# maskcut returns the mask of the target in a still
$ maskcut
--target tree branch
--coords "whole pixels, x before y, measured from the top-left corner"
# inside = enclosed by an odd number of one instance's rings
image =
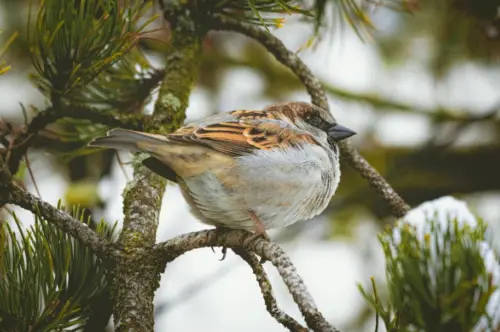
[[[98,256],[105,259],[113,258],[119,254],[118,250],[113,248],[112,244],[101,237],[84,223],[74,218],[69,214],[54,207],[50,204],[36,197],[30,193],[21,189],[13,184],[9,173],[5,164],[0,157],[0,206],[9,203],[14,204],[41,216],[46,220],[72,236],[79,240],[93,251]]]
[[[310,95],[313,104],[326,110],[329,110],[328,100],[324,90],[319,81],[297,55],[287,49],[283,43],[276,37],[270,33],[258,27],[240,22],[227,17],[212,16],[209,22],[210,28],[216,30],[226,30],[239,32],[258,41],[281,63],[293,71],[303,84]],[[350,166],[358,172],[359,172],[386,202],[389,206],[394,216],[401,218],[409,211],[410,207],[389,184],[350,144],[345,141],[340,144],[341,153]]]
[[[328,100],[319,81],[297,55],[287,49],[283,42],[265,30],[253,25],[243,23],[225,16],[212,16],[208,22],[210,28],[216,30],[224,30],[235,31],[243,34],[256,40],[260,43],[280,62],[290,69],[299,79],[305,87],[312,100],[313,104],[327,110],[329,109]]]
[[[295,302],[298,306],[309,328],[314,331],[329,332],[339,331],[328,323],[316,306],[303,281],[297,272],[291,261],[281,248],[276,244],[260,239],[249,241],[251,233],[241,230],[207,230],[205,231],[195,232],[181,235],[162,243],[158,244],[153,247],[153,254],[160,264],[165,264],[174,260],[181,255],[191,250],[201,248],[218,246],[236,249],[243,249],[249,252],[254,252],[265,260],[269,261],[276,267],[292,296]]]
[[[112,127],[119,127],[137,130],[141,130],[147,117],[140,115],[134,115],[105,112],[93,108],[82,106],[72,106],[64,109],[58,109],[51,107],[38,113],[31,121],[24,131],[14,139],[13,147],[10,151],[9,157],[7,161],[9,170],[11,174],[16,174],[23,156],[27,151],[37,133],[42,130],[48,125],[60,119],[65,118],[82,119],[89,120],[95,123],[100,123]]]
[[[233,249],[233,251],[243,259],[251,268],[256,277],[258,283],[262,293],[267,310],[270,314],[274,318],[285,327],[291,331],[298,331],[303,332],[308,330],[300,324],[294,319],[279,308],[273,293],[272,286],[262,265],[252,252],[250,253],[240,249]]]
[[[124,257],[117,262],[112,279],[115,304],[113,310],[116,331],[154,331],[154,294],[159,285],[159,274],[158,267],[152,257],[137,254],[137,248],[152,246],[155,242],[160,208],[166,185],[166,180],[142,165],[136,157],[134,164],[134,178],[127,186],[123,194],[124,199],[123,203],[124,221],[123,228],[118,241],[125,251]],[[159,93],[151,121],[145,129],[146,131],[166,134],[180,127],[184,120],[191,90],[196,80],[202,51],[201,44],[201,36],[194,21],[186,9],[169,2],[165,11],[165,18],[170,21],[172,37],[170,41],[170,53],[166,54],[165,75]]]
[[[352,168],[356,170],[377,192],[389,206],[392,214],[398,218],[404,217],[410,209],[409,205],[405,202],[391,186],[359,153],[356,149],[351,146],[347,141],[341,147],[342,156]]]

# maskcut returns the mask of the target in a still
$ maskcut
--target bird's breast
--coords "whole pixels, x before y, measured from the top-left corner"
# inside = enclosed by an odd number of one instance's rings
[[[321,147],[308,146],[303,149],[262,151],[238,158],[233,165],[210,170],[194,177],[184,180],[183,190],[190,205],[194,208],[197,215],[204,221],[211,224],[219,224],[227,227],[253,230],[253,223],[247,211],[252,211],[256,214],[267,229],[286,226],[301,220],[309,219],[321,213],[326,207],[337,186],[340,173],[338,165],[338,159],[330,157]]]

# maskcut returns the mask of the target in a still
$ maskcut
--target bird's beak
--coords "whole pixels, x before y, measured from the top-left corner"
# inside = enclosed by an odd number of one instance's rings
[[[348,138],[356,134],[357,133],[347,128],[337,124],[337,125],[332,126],[328,131],[328,136],[335,140],[337,142]]]

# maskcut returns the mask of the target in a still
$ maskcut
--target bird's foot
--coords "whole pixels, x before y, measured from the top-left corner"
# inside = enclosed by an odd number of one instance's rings
[[[269,236],[263,227],[261,228],[263,229],[256,229],[256,230],[248,239],[249,242],[251,242],[261,237],[266,240],[269,241],[271,240]]]
[[[221,251],[222,255],[221,259],[218,260],[221,261],[225,260],[227,253],[227,247],[222,247]]]
[[[266,240],[269,241],[271,240],[269,236],[266,231],[264,226],[258,217],[251,211],[249,211],[250,218],[254,221],[255,225],[255,231],[248,239],[249,243],[261,237]],[[260,261],[261,264],[265,264],[266,260],[263,256]]]
[[[225,260],[227,253],[227,247],[222,247],[221,251],[222,255],[221,259],[218,260],[221,261]],[[227,229],[224,227],[216,226],[216,232],[224,231]],[[215,253],[215,250],[213,246],[211,246],[211,250]]]
[[[223,246],[221,250],[222,256],[219,260],[220,261],[221,261],[225,260],[227,253],[227,247]],[[216,253],[214,248],[212,245],[211,250],[214,252],[212,253]]]
[[[249,242],[253,241],[258,238],[261,237],[270,242],[270,238],[267,233],[264,226],[260,220],[253,211],[249,211],[249,215],[255,225],[255,231],[253,235],[248,239]]]
[[[262,230],[257,230],[249,237],[247,241],[251,242],[261,237],[266,240],[270,242],[270,238],[263,228],[263,230]],[[260,264],[264,264],[267,260],[263,257],[261,257],[260,262]]]

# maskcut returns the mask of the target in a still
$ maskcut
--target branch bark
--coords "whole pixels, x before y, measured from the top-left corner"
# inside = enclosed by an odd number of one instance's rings
[[[253,253],[250,253],[240,249],[233,249],[233,251],[245,261],[250,267],[255,275],[263,296],[267,311],[280,323],[285,327],[291,331],[303,332],[308,330],[300,324],[294,319],[279,308],[273,293],[272,286],[262,265]]]
[[[313,104],[326,110],[329,110],[328,100],[325,92],[319,80],[314,76],[310,70],[297,55],[287,49],[283,43],[276,37],[270,33],[258,27],[240,22],[227,17],[212,16],[208,24],[212,30],[225,30],[238,32],[254,39],[260,43],[280,62],[291,70],[301,81],[310,95]],[[361,174],[384,200],[389,206],[393,215],[399,218],[404,217],[409,210],[410,207],[378,172],[346,141],[340,143],[340,149],[343,156],[351,167]]]
[[[140,163],[140,155],[136,155],[134,163],[134,178],[127,186],[123,194],[124,200],[124,225],[119,240],[120,245],[125,251],[124,255],[118,260],[111,279],[115,303],[113,311],[116,331],[154,331],[154,309],[153,305],[154,293],[158,287],[159,275],[158,266],[152,258],[141,253],[140,248],[152,246],[155,242],[160,208],[167,181],[153,173]],[[177,11],[173,8],[165,8],[165,18],[170,21],[172,27],[171,51],[166,57],[165,76],[161,86],[153,115],[153,119],[145,129],[149,132],[165,134],[176,129],[183,123],[191,89],[195,82],[201,57],[201,36],[194,22],[187,11]]]
[[[319,80],[315,77],[311,71],[297,55],[287,49],[282,41],[267,31],[262,29],[257,26],[243,23],[237,20],[232,19],[225,16],[212,16],[208,22],[209,28],[216,30],[225,30],[238,32],[254,39],[263,45],[269,53],[270,53],[280,62],[291,70],[300,80],[306,89],[311,98],[313,104],[326,110],[329,109],[328,99]]]
[[[43,130],[46,126],[60,119],[64,118],[83,119],[113,127],[119,127],[136,130],[141,130],[147,117],[140,115],[133,115],[104,112],[93,108],[82,106],[71,106],[73,107],[62,109],[50,107],[38,113],[31,121],[24,131],[14,139],[13,147],[10,151],[9,157],[7,161],[9,170],[11,174],[15,174],[19,167],[21,161],[39,131]]]
[[[314,331],[329,332],[339,331],[327,321],[318,309],[312,297],[309,293],[302,279],[296,270],[293,264],[284,252],[279,245],[260,239],[249,241],[251,233],[241,230],[208,230],[206,231],[194,232],[178,236],[172,239],[154,246],[152,255],[155,256],[159,264],[165,264],[174,260],[186,252],[194,249],[219,246],[227,248],[238,249],[242,249],[248,252],[254,252],[265,260],[269,261],[276,267],[292,296],[295,302],[298,306],[309,328]]]
[[[12,203],[41,216],[49,222],[53,224],[72,236],[79,240],[88,247],[98,256],[105,259],[109,259],[118,255],[118,250],[113,247],[113,245],[101,237],[84,223],[74,218],[69,214],[52,206],[52,205],[42,200],[14,185],[6,165],[0,157],[0,208],[3,204]]]

